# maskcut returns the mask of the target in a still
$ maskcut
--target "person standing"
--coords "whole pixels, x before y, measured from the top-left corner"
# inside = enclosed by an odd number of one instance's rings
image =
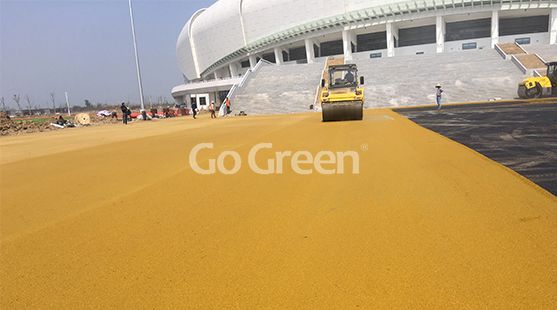
[[[213,119],[217,118],[216,115],[215,108],[215,104],[213,100],[209,106],[209,108],[211,115],[211,119]]]
[[[443,90],[441,85],[439,84],[437,84],[436,87],[436,102],[439,110],[441,109],[442,95],[444,91]]]
[[[196,119],[197,113],[197,103],[195,99],[192,99],[191,106],[192,109],[193,119]]]
[[[123,114],[123,124],[127,125],[129,116],[131,115],[131,110],[126,106],[124,102],[122,102],[121,106],[121,110]]]
[[[227,115],[231,113],[231,108],[230,99],[227,97],[225,101],[226,105],[226,113]]]

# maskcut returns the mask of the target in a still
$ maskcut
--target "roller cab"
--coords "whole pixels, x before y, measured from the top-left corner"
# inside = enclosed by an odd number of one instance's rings
[[[526,79],[519,84],[518,89],[518,94],[519,98],[526,99],[540,98],[542,97],[557,96],[557,62],[552,62],[548,64],[547,70],[547,74],[545,76],[537,77],[531,77]]]
[[[328,82],[325,78],[322,81],[321,103],[322,109],[323,122],[336,121],[363,120],[364,91],[363,87],[364,83],[364,77],[358,77],[357,65],[353,64],[345,64],[343,65],[334,65],[329,67],[328,72]]]

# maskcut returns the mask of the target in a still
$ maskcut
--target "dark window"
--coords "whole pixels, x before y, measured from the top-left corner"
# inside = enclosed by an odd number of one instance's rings
[[[462,50],[468,50],[475,49],[477,48],[477,44],[476,42],[472,42],[470,43],[463,43],[462,46]]]
[[[216,104],[219,104],[225,100],[229,92],[230,91],[219,91],[218,94],[219,98],[219,102]]]
[[[241,67],[244,68],[248,68],[250,67],[250,63],[248,59],[247,61],[242,61],[241,63]]]
[[[378,32],[376,33],[370,33],[357,36],[357,51],[360,52],[366,51],[387,49],[386,32]]]
[[[276,59],[274,53],[274,52],[272,53],[268,53],[263,55],[262,58],[267,61],[274,63],[276,63]]]
[[[544,15],[542,16],[535,16],[514,18],[510,18],[500,19],[499,24],[500,36],[533,33],[548,32],[549,28],[549,16]]]
[[[343,45],[343,41],[341,40],[336,40],[338,41],[333,41],[325,42],[321,44],[321,56],[325,57],[326,56],[340,55],[344,54]]]
[[[207,104],[206,99],[206,97],[199,97],[199,105],[204,106]]]
[[[307,57],[305,47],[297,47],[299,48],[295,48],[289,49],[289,60],[291,61],[307,59],[305,58]]]
[[[314,53],[315,57],[321,57],[320,52],[320,47],[314,44],[313,46],[314,50]]]
[[[547,76],[553,81],[557,81],[557,64],[553,64],[548,66]]]
[[[436,43],[436,25],[431,25],[429,26],[417,27],[413,28],[401,29],[399,31],[399,47],[418,45],[423,44],[427,44]]]
[[[531,43],[531,39],[530,37],[526,37],[524,38],[519,38],[515,39],[515,43],[523,45],[527,45]]]
[[[446,25],[446,41],[453,41],[474,39],[478,38],[491,37],[491,19],[489,18],[487,19],[480,19],[467,21],[448,23]]]

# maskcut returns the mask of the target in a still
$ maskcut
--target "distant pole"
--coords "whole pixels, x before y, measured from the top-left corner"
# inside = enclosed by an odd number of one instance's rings
[[[133,1],[129,0],[129,4],[130,18],[132,34],[134,48],[135,54],[136,67],[138,83],[139,86],[140,96],[141,109],[144,110],[145,108],[144,103],[144,99],[142,82],[141,75],[139,58],[137,45],[133,14],[132,6],[132,2]]]
[[[69,103],[68,92],[65,92],[65,97],[66,101],[67,109],[68,116],[71,116],[70,104]]]

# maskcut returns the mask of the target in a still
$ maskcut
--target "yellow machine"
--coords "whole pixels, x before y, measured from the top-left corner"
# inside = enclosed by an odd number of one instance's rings
[[[321,104],[322,108],[322,116],[324,122],[332,121],[363,120],[364,91],[363,87],[364,81],[364,77],[358,78],[358,72],[356,64],[344,64],[342,65],[333,65],[329,67],[328,74],[328,81],[325,79],[322,80]]]
[[[551,96],[557,96],[557,62],[552,62],[548,64],[547,75],[542,77],[531,77],[526,79],[519,84],[518,92],[518,96],[523,99],[527,99],[544,97]]]

